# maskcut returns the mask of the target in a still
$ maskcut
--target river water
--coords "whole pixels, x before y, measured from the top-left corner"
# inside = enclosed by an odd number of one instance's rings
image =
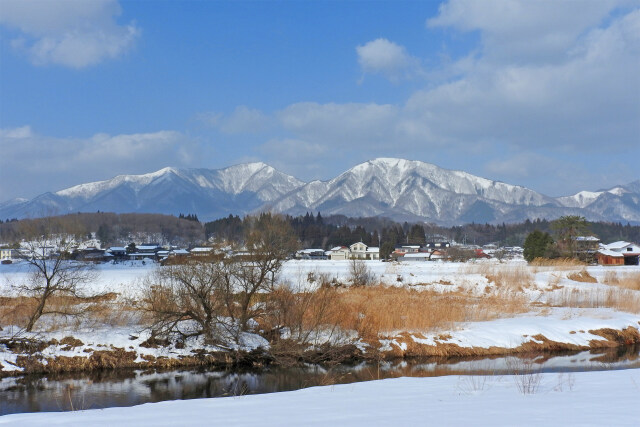
[[[576,371],[626,369],[640,368],[640,346],[630,348],[611,350],[604,352],[583,352],[575,354],[548,354],[530,355],[524,358],[506,357],[488,359],[415,359],[400,361],[327,366],[311,365],[292,367],[271,367],[258,370],[204,370],[200,369],[165,371],[120,370],[60,375],[12,377],[0,380],[0,415],[25,412],[62,411],[138,405],[145,403],[169,400],[234,396],[294,390],[313,386],[355,382],[404,376],[423,377],[450,375],[459,375],[461,392],[470,383],[464,380],[469,375],[487,375],[502,376],[516,373],[535,374],[539,372],[557,372],[563,375]]]

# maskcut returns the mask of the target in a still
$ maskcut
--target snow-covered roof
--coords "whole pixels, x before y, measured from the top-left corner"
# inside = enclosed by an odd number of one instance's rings
[[[574,239],[577,241],[599,241],[601,240],[594,236],[578,236]]]
[[[617,241],[612,243],[606,244],[604,245],[606,249],[613,250],[617,249],[621,249],[630,245],[631,245],[631,243],[624,241]]]
[[[142,245],[137,247],[138,250],[154,250],[160,247],[156,245]]]
[[[348,249],[347,247],[343,246],[338,246],[333,248],[329,251],[338,251]]]
[[[126,251],[126,248],[124,247],[111,247],[107,250],[113,252]]]
[[[177,255],[184,255],[189,254],[189,251],[185,249],[175,249],[177,250],[172,250],[171,253]]]
[[[623,253],[610,250],[606,249],[601,249],[596,252],[603,255],[613,257],[624,257]]]
[[[191,248],[190,252],[210,252],[214,249],[210,247],[197,247],[192,249]]]
[[[406,258],[429,258],[430,256],[430,254],[425,252],[417,252],[415,253],[407,253],[402,257]]]
[[[303,250],[299,250],[298,253],[306,254],[310,254],[318,252],[324,252],[324,250],[322,249],[301,249]]]
[[[379,252],[379,247],[368,247],[366,250],[366,252]]]

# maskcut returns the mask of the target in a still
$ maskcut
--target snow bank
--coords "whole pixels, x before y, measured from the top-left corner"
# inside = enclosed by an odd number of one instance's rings
[[[636,426],[640,417],[638,398],[640,394],[640,370],[623,370],[566,374],[548,373],[539,375],[540,384],[529,394],[520,393],[518,376],[402,378],[312,388],[289,392],[224,398],[161,402],[126,408],[113,408],[77,412],[17,414],[0,417],[0,425],[45,426],[142,426],[146,425],[161,426],[187,425],[266,426],[300,425],[311,426],[345,425],[354,426],[389,425],[490,425],[494,426],[597,425]]]

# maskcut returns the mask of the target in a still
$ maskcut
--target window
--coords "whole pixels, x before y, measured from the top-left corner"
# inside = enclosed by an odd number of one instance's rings
[[[632,252],[633,248],[629,247],[627,249],[628,252]]]

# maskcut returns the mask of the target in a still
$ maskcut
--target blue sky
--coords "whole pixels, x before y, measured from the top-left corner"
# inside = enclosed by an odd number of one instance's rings
[[[79,183],[110,178],[118,174],[151,172],[166,166],[217,168],[248,161],[264,161],[303,180],[327,179],[366,159],[384,156],[420,160],[527,187],[554,196],[609,187],[640,178],[640,2],[632,1],[531,2],[518,0],[419,2],[262,2],[65,0],[27,1],[4,0],[0,5],[0,201],[54,191]]]

